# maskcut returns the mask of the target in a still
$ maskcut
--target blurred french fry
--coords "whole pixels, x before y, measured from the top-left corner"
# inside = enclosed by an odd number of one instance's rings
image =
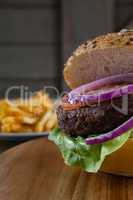
[[[39,120],[35,127],[35,130],[38,132],[42,132],[46,124],[50,118],[51,116],[51,111],[50,111],[46,113],[45,113],[40,120],[40,122]]]
[[[53,113],[52,112],[51,117],[47,122],[45,127],[47,131],[48,130],[49,131],[56,127],[57,127],[57,118],[55,113]]]
[[[18,131],[20,128],[20,124],[15,121],[15,118],[11,117],[5,117],[7,118],[3,118],[3,120],[1,122],[1,132],[11,132],[11,130],[14,132],[18,132]]]
[[[33,131],[40,132],[49,131],[53,128],[57,126],[57,120],[56,115],[54,110],[55,108],[54,101],[45,93],[40,91],[30,98],[25,100],[21,99],[17,99],[10,102],[9,102],[5,100],[0,100],[0,132],[9,132],[7,133],[14,132],[35,132]]]
[[[23,116],[25,117],[22,117],[21,121],[23,124],[32,125],[36,123],[37,122],[37,118],[33,117]]]

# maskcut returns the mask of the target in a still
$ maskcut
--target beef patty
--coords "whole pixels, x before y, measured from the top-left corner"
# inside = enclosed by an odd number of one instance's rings
[[[107,132],[112,130],[119,126],[132,116],[133,116],[133,95],[129,95],[127,99],[121,98],[114,99],[112,103],[109,101],[105,102],[101,102],[99,105],[95,104],[92,104],[88,106],[86,106],[71,110],[65,110],[61,104],[57,109],[57,114],[58,122],[60,127],[64,132],[69,134],[73,136],[83,136],[85,137],[91,134],[99,134]]]

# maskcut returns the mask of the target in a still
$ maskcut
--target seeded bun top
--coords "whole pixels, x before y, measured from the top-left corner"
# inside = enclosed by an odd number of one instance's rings
[[[94,38],[96,39],[89,40],[78,48],[76,50],[73,54],[68,60],[65,65],[64,72],[64,77],[66,82],[71,89],[75,88],[83,84],[91,82],[98,79],[113,75],[133,72],[133,30],[127,30],[125,29],[120,32],[116,33],[109,33],[106,35],[101,36]]]

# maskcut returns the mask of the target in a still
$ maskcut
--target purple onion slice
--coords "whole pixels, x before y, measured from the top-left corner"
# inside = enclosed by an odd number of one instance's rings
[[[92,137],[88,137],[86,140],[86,144],[91,145],[100,144],[106,142],[115,138],[123,134],[132,128],[133,128],[133,117],[130,118],[130,119],[117,128],[112,131],[111,131],[107,133]]]
[[[75,89],[71,91],[68,95],[68,103],[73,104],[77,102],[93,102],[109,100],[113,98],[121,97],[121,96],[133,93],[133,73],[128,73],[130,74],[123,74],[112,76],[102,79],[98,80],[88,84],[86,84]],[[118,85],[120,87],[115,87]],[[110,85],[112,85],[111,89],[110,86]],[[105,86],[105,90],[104,88]],[[107,86],[107,90],[106,88]]]
[[[70,95],[73,94],[80,94],[78,93],[82,94],[82,92],[85,93],[87,91],[89,91],[97,89],[102,87],[106,85],[114,84],[125,83],[129,83],[127,84],[133,83],[133,73],[129,73],[127,74],[122,74],[111,76],[98,80],[95,81],[87,84],[85,84],[73,90],[69,93]]]
[[[115,88],[111,90],[104,91],[103,89],[103,91],[101,90],[95,93],[82,95],[73,96],[69,97],[69,99],[70,103],[83,102],[96,102],[100,101],[100,102],[109,100],[120,97],[125,95],[132,94],[133,92],[133,84],[129,84],[131,85],[124,86],[116,89],[117,88]]]

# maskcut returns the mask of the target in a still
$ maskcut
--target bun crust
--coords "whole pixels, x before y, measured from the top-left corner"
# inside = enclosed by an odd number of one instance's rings
[[[75,88],[83,84],[102,78],[116,74],[120,74],[133,72],[133,30],[127,30],[129,31],[125,31],[117,33],[110,33],[106,35],[97,37],[97,38],[88,41],[84,44],[81,45],[73,54],[68,60],[65,65],[64,72],[64,77],[66,82],[71,89]]]
[[[128,139],[128,141],[118,150],[107,157],[104,162],[102,166],[101,171],[104,172],[113,174],[117,175],[132,176],[133,176],[133,139],[131,138],[132,139]]]

